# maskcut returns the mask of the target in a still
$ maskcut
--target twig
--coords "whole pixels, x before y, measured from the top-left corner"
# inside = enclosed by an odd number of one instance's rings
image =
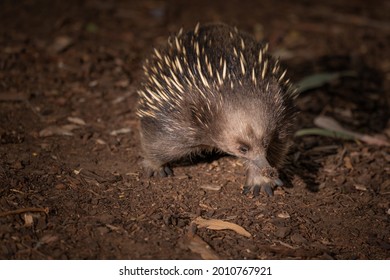
[[[44,212],[47,216],[49,212],[49,208],[48,207],[42,208],[31,207],[29,208],[25,208],[14,210],[4,212],[0,213],[0,217],[3,217],[11,215],[15,215],[27,212]]]

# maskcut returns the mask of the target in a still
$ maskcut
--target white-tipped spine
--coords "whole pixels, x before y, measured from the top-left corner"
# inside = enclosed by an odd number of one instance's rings
[[[178,37],[175,37],[175,42],[177,50],[180,51],[181,49]]]
[[[240,54],[240,61],[241,71],[244,76],[246,72],[245,65],[246,62],[242,52]]]
[[[144,73],[149,79],[143,86],[143,90],[139,91],[141,106],[137,113],[140,116],[157,117],[164,105],[168,103],[169,106],[182,106],[190,94],[199,94],[199,97],[205,101],[207,106],[199,110],[210,111],[223,105],[222,101],[224,97],[219,89],[230,86],[232,90],[237,87],[237,94],[241,93],[241,87],[245,86],[247,82],[251,82],[255,87],[260,86],[268,91],[272,88],[267,75],[272,75],[280,84],[288,87],[287,92],[292,96],[294,90],[286,76],[286,70],[281,70],[279,60],[274,60],[267,54],[268,44],[263,45],[258,51],[258,56],[249,54],[252,44],[247,45],[236,29],[226,33],[229,50],[223,46],[221,51],[215,38],[207,36],[207,29],[201,31],[199,22],[192,33],[183,36],[183,29],[180,29],[176,36],[172,36],[168,40],[169,49],[155,49],[150,64],[147,60],[143,67]],[[211,44],[217,51],[211,54],[210,49]],[[198,121],[202,120],[201,115],[202,111],[199,111]],[[216,52],[218,56],[213,56]]]
[[[261,76],[264,81],[265,77],[267,69],[268,64],[268,60],[265,60],[263,66],[262,70],[262,74]]]
[[[227,68],[226,64],[226,60],[224,60],[223,64],[222,75],[222,79],[225,80],[226,74],[226,66]]]
[[[155,54],[158,59],[162,60],[162,57],[160,53],[157,49],[154,49]]]
[[[241,38],[241,46],[242,50],[245,50],[245,44],[243,38]]]
[[[204,76],[202,72],[202,68],[199,57],[197,57],[197,68],[199,76],[204,86],[209,87],[209,85],[206,78]]]
[[[259,50],[258,61],[259,65],[261,65],[263,60],[263,50],[261,49]]]
[[[257,83],[257,82],[255,74],[255,70],[256,69],[252,68],[252,73],[251,77],[252,81],[256,87]]]
[[[285,70],[281,75],[278,80],[279,82],[282,81],[285,76],[287,72],[287,70]]]
[[[200,24],[199,21],[195,27],[194,31],[194,35],[197,35],[199,31]]]

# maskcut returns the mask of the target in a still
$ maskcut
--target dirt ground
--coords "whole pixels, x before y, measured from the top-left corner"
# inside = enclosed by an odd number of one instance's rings
[[[277,189],[273,197],[261,196],[253,198],[241,194],[246,172],[241,162],[233,157],[206,157],[193,164],[178,165],[174,170],[175,177],[146,179],[139,165],[141,160],[138,123],[135,112],[142,62],[155,46],[164,43],[169,35],[183,27],[190,30],[199,22],[226,22],[270,42],[270,49],[288,69],[294,82],[314,73],[352,71],[356,74],[300,95],[296,103],[300,111],[298,129],[313,127],[313,119],[321,114],[333,117],[350,130],[390,139],[389,105],[390,95],[390,1],[270,1],[178,1],[117,1],[87,0],[83,1],[3,0],[0,4],[0,259],[192,259],[209,258],[232,259],[390,259],[390,148],[352,141],[316,136],[296,137],[288,161],[281,173],[286,185]],[[222,220],[239,225],[252,235],[248,237],[234,231],[203,228],[193,222],[198,218]]]

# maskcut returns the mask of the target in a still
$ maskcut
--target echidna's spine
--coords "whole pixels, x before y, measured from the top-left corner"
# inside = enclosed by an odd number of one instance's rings
[[[211,103],[220,102],[222,97],[220,93],[225,86],[232,89],[237,85],[241,86],[248,81],[255,87],[263,86],[268,91],[269,83],[264,83],[267,77],[276,79],[286,90],[286,98],[292,98],[295,92],[286,76],[286,70],[281,69],[279,61],[272,59],[268,53],[268,45],[259,44],[248,46],[246,42],[245,34],[240,33],[234,28],[230,28],[228,34],[229,39],[237,44],[230,43],[232,50],[223,52],[218,45],[217,38],[211,38],[207,36],[207,29],[202,29],[198,23],[193,32],[184,34],[181,29],[176,35],[168,39],[169,49],[155,49],[151,59],[147,61],[143,67],[146,79],[139,93],[140,97],[138,112],[138,116],[156,118],[159,114],[182,106],[184,99],[190,98],[185,94],[198,94],[192,98],[202,98],[207,107],[211,108]]]

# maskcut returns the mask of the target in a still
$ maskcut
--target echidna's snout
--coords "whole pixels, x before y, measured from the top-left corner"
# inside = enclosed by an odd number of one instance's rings
[[[254,165],[258,167],[260,169],[269,168],[271,167],[269,163],[264,155],[260,155],[258,156],[252,161]]]
[[[270,180],[274,180],[275,185],[281,186],[284,183],[279,179],[279,175],[276,169],[270,165],[268,161],[264,155],[259,155],[256,159],[252,161],[253,165],[259,170],[260,175],[261,175],[270,179]]]

